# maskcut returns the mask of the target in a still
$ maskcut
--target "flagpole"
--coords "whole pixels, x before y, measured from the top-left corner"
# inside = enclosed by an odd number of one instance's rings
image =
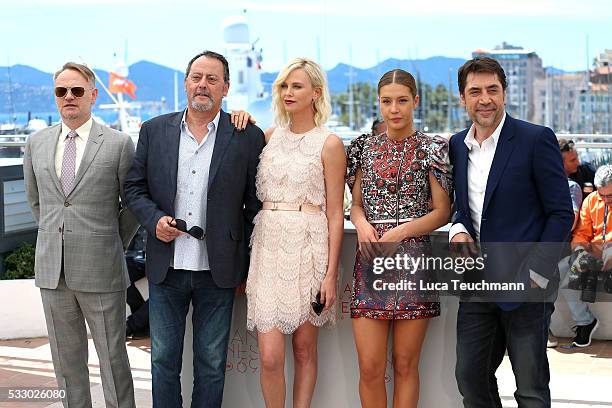
[[[115,104],[119,105],[118,101],[104,84],[93,68],[91,69],[94,74],[95,78],[97,81],[108,95]],[[79,57],[84,65],[88,66],[87,65],[85,61],[82,57]]]
[[[125,109],[124,104],[123,93],[119,92],[118,94],[117,92],[117,98],[119,102],[119,117],[121,129],[121,131],[127,132],[128,127],[127,118],[127,113]]]

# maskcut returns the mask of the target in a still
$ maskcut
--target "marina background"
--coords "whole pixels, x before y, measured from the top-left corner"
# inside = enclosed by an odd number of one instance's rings
[[[3,0],[0,10],[2,46],[0,50],[0,124],[26,125],[29,118],[58,121],[54,111],[51,74],[67,60],[82,61],[96,69],[103,83],[108,83],[108,73],[121,66],[138,88],[136,103],[130,113],[141,120],[182,107],[185,102],[182,81],[185,63],[203,48],[229,52],[226,28],[233,22],[244,21],[248,31],[246,39],[261,80],[259,104],[236,97],[228,108],[252,110],[264,128],[272,123],[268,99],[271,83],[284,63],[296,56],[308,56],[319,62],[327,71],[334,102],[333,126],[342,127],[339,131],[363,131],[377,113],[375,86],[379,77],[389,69],[399,67],[412,72],[421,86],[422,102],[416,116],[423,130],[433,132],[453,132],[466,126],[467,119],[457,97],[456,72],[462,63],[480,51],[512,50],[535,55],[536,63],[524,77],[517,67],[515,81],[511,81],[509,104],[510,113],[517,117],[551,126],[556,132],[583,133],[611,133],[612,124],[603,116],[610,113],[612,105],[609,56],[597,63],[597,59],[612,48],[612,8],[606,0],[484,1],[388,2],[329,0],[282,2],[277,0],[210,2],[145,0],[92,0],[85,2],[73,0]],[[111,124],[117,120],[117,115],[95,108],[96,115]],[[602,68],[600,83],[593,82],[590,72]],[[101,90],[98,104],[112,103],[107,94]],[[562,111],[557,120],[551,111],[554,107]],[[231,89],[236,87],[238,78],[233,76]],[[526,86],[524,96],[515,90]],[[566,104],[570,94],[574,101]],[[178,93],[174,84],[178,77]]]

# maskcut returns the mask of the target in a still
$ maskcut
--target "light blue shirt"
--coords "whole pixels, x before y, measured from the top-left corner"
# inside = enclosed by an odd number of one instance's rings
[[[574,180],[568,179],[569,188],[572,201],[572,204],[574,212],[580,212],[581,207],[583,199],[582,189]]]
[[[175,199],[175,217],[186,221],[187,230],[194,226],[200,226],[206,234],[206,216],[209,172],[220,116],[219,112],[208,126],[208,133],[199,144],[186,124],[186,110],[181,121],[181,130],[179,147],[177,181],[177,191]],[[188,234],[182,234],[174,240],[174,251],[173,268],[179,269],[198,271],[210,269],[206,244],[206,240],[199,240],[192,237]]]

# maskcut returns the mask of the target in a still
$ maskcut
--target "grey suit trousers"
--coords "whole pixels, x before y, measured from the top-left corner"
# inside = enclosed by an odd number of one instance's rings
[[[40,289],[56,377],[60,388],[66,390],[66,396],[62,401],[65,408],[92,408],[88,364],[88,345],[85,322],[87,321],[99,359],[103,391],[107,408],[135,408],[132,376],[125,345],[126,291],[100,293],[75,291],[67,287],[62,272],[57,289]]]

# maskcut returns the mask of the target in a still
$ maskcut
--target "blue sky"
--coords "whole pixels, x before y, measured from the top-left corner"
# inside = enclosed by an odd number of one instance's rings
[[[251,32],[251,40],[259,39],[257,46],[263,48],[263,70],[277,71],[287,59],[298,56],[309,56],[319,60],[327,70],[340,62],[346,62],[363,68],[370,67],[387,58],[424,58],[437,55],[466,58],[477,48],[491,48],[503,41],[535,50],[543,60],[544,65],[552,65],[567,70],[584,70],[587,64],[587,35],[589,58],[593,57],[605,48],[612,48],[612,4],[607,0],[521,0],[505,1],[483,0],[372,1],[360,0],[267,0],[259,1],[127,0],[0,0],[0,65],[27,64],[51,73],[68,60],[84,60],[95,68],[110,69],[115,65],[114,52],[123,56],[126,43],[128,64],[144,59],[182,70],[191,56],[203,49],[221,49],[221,21],[246,9]]]

